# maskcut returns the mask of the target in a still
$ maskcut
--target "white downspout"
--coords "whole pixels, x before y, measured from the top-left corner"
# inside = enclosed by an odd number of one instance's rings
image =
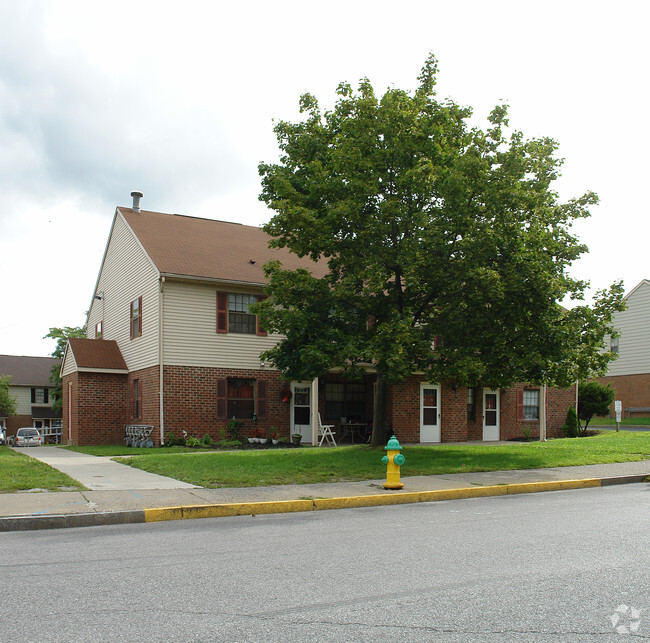
[[[540,441],[546,441],[546,399],[547,387],[545,382],[542,387],[541,394],[542,398],[540,402]]]
[[[159,295],[159,327],[158,331],[159,335],[159,407],[160,429],[160,443],[162,447],[165,443],[164,420],[164,359],[163,322],[163,312],[164,308],[163,301],[165,281],[165,276],[161,277]]]
[[[315,378],[311,384],[311,424],[312,442],[312,446],[318,446],[318,378]]]

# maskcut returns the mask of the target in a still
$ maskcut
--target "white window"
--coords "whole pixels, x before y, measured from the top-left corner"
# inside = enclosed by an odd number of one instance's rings
[[[523,390],[523,420],[539,420],[539,390]]]
[[[235,293],[228,293],[228,330],[234,333],[257,334],[257,317],[249,312],[249,307],[258,301],[255,295]]]

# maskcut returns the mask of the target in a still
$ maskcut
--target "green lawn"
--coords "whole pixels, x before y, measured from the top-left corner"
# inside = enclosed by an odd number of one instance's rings
[[[85,489],[85,487],[66,475],[33,458],[14,451],[4,446],[0,446],[0,493],[12,492],[33,489],[42,489],[52,491]]]
[[[631,418],[622,418],[621,426],[650,426],[650,417],[633,417]],[[589,424],[589,427],[606,426],[616,426],[616,418],[598,417],[593,417]]]
[[[380,462],[385,450],[362,445],[345,447],[317,449],[313,448],[201,453],[171,453],[166,449],[149,449],[145,454],[115,459],[122,463],[205,487],[235,487],[376,479],[385,478],[386,467]],[[650,433],[605,432],[589,438],[551,440],[547,442],[515,443],[504,445],[441,445],[433,447],[407,446],[403,451],[406,461],[402,468],[403,476],[466,472],[554,467],[643,460],[650,459]]]

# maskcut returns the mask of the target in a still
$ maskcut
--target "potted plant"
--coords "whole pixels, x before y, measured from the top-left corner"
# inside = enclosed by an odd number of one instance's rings
[[[271,427],[270,430],[270,436],[272,443],[272,444],[276,445],[278,444],[279,436],[278,431],[275,427]]]
[[[258,440],[259,444],[266,444],[268,439],[267,436],[266,438],[262,429],[256,429],[256,433]]]
[[[296,445],[300,445],[301,440],[303,436],[299,433],[293,433],[291,437],[292,444]]]

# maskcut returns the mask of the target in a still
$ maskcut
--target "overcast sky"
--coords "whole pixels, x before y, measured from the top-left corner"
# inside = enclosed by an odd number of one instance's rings
[[[573,266],[572,274],[600,289],[622,278],[627,292],[650,274],[646,266],[649,206],[645,191],[649,174],[650,136],[644,122],[648,111],[649,15],[648,2],[598,2],[412,1],[246,2],[191,1],[56,1],[0,0],[0,273],[1,277],[0,354],[48,355],[55,344],[42,338],[49,328],[84,324],[116,205],[130,205],[132,189],[143,190],[142,208],[261,225],[271,216],[259,199],[258,165],[278,158],[272,119],[296,120],[299,95],[309,90],[325,106],[333,104],[337,83],[368,77],[379,95],[390,86],[411,90],[429,51],[439,58],[438,95],[472,107],[480,125],[495,103],[509,103],[511,125],[530,136],[550,136],[558,140],[565,167],[556,187],[564,201],[593,189],[602,200],[590,219],[574,227],[591,252]]]

